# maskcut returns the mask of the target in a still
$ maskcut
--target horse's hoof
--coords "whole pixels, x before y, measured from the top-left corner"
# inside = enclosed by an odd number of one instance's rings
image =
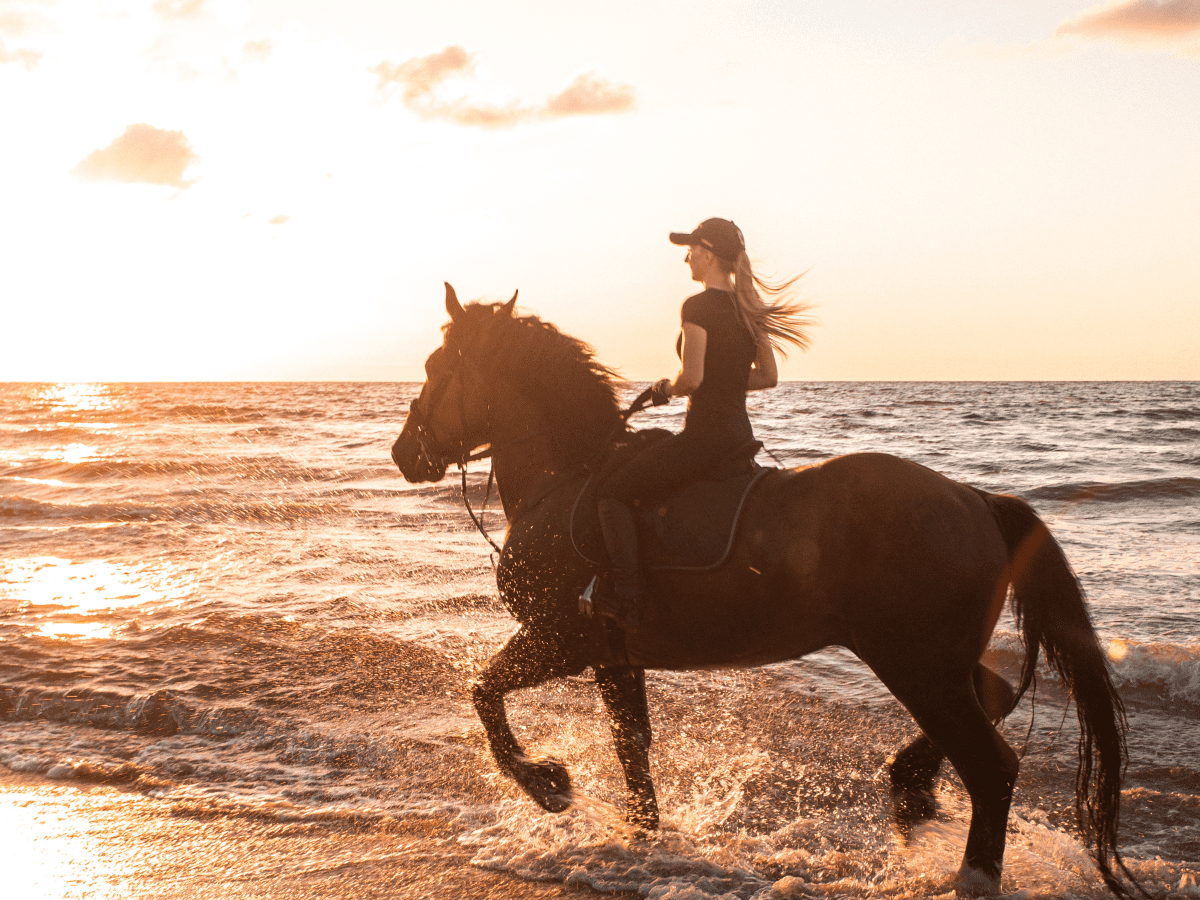
[[[560,813],[569,808],[573,802],[570,778],[566,768],[551,759],[528,764],[515,773],[515,778],[523,789],[545,810],[552,813]]]
[[[970,866],[964,863],[960,869],[954,881],[954,889],[957,897],[969,897],[994,896],[1000,894],[1001,880],[998,870],[995,874]]]
[[[897,789],[892,790],[892,813],[897,833],[902,843],[907,844],[914,828],[923,822],[937,817],[938,808],[932,793],[926,791]]]
[[[659,816],[657,806],[653,800],[646,802],[634,799],[630,801],[629,807],[626,816],[627,823],[640,834],[657,831],[659,827]]]

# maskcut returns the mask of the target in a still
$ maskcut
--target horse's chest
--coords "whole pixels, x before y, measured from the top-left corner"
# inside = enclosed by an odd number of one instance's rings
[[[544,527],[510,532],[497,571],[497,585],[503,602],[518,619],[524,620],[577,604],[577,598],[594,572],[592,567],[576,554],[568,534],[562,529]]]

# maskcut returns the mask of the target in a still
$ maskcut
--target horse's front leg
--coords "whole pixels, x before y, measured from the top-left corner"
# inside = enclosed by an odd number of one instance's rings
[[[565,660],[555,642],[522,626],[487,664],[473,688],[473,702],[486,732],[492,753],[501,771],[514,779],[522,789],[547,811],[556,813],[566,810],[572,803],[570,779],[565,767],[552,760],[532,761],[527,758],[508,725],[504,697],[510,691],[537,686],[552,678],[579,673],[583,666],[573,667]]]
[[[627,820],[634,826],[647,830],[657,830],[659,822],[657,802],[649,767],[649,752],[652,736],[646,697],[644,671],[640,669],[618,668],[602,668],[596,671],[596,682],[610,717],[611,728],[618,757],[622,765],[629,794]]]

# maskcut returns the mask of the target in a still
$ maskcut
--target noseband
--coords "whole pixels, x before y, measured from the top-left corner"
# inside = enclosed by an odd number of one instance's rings
[[[495,569],[497,556],[502,553],[502,548],[490,537],[481,518],[486,509],[494,478],[494,469],[489,472],[488,484],[481,515],[477,516],[471,506],[467,496],[466,463],[493,456],[491,445],[475,453],[465,451],[465,439],[463,445],[464,449],[455,461],[459,468],[462,480],[462,498],[470,517],[478,529],[494,550],[492,564]],[[414,435],[423,456],[437,465],[443,465],[447,460],[440,441],[429,425],[429,415],[415,400],[410,406],[409,418],[414,427]],[[428,399],[427,405],[430,411],[436,410],[444,392],[455,376],[466,370],[480,383],[484,381],[474,366],[470,364],[459,349],[458,356],[458,365],[451,367],[448,375],[442,383],[435,388]],[[465,404],[460,391],[459,400],[459,422],[465,426]],[[490,434],[490,422],[488,428]]]
[[[444,450],[444,444],[430,426],[430,417],[441,402],[444,394],[454,377],[466,372],[472,375],[477,382],[483,383],[483,379],[474,366],[469,363],[460,350],[458,354],[458,363],[450,368],[447,376],[433,391],[425,404],[418,404],[419,398],[410,405],[409,418],[414,427],[414,436],[425,459],[438,463],[455,462],[461,467],[469,462],[490,457],[492,452],[489,446],[473,454],[464,449],[456,458],[448,459],[449,453]],[[458,400],[459,422],[465,425],[465,402],[461,391]]]

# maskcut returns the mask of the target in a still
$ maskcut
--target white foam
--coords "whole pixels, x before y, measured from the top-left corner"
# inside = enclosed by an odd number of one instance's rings
[[[1170,700],[1200,707],[1200,641],[1185,644],[1163,643],[1141,643],[1134,641],[1115,640],[1108,643],[1107,651],[1119,686],[1136,688],[1149,687],[1162,690]]]

